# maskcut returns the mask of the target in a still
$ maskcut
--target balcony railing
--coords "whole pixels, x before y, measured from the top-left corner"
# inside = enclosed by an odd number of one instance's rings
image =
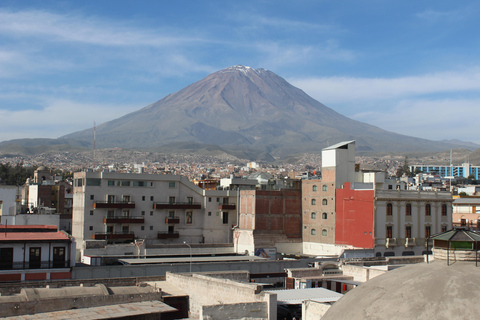
[[[106,202],[96,201],[93,205],[94,208],[102,209],[103,208],[116,208],[120,209],[122,208],[131,209],[135,208],[135,202],[131,201],[116,201],[112,202],[104,201]]]
[[[31,269],[43,269],[66,268],[70,268],[70,260],[63,260],[55,261],[51,261],[31,261],[31,265],[29,261],[22,262],[24,261],[17,261],[13,262],[9,261],[0,261],[0,271],[8,270]]]
[[[385,244],[386,248],[388,248],[392,246],[396,246],[397,244],[397,239],[395,238],[386,238]]]
[[[144,223],[144,217],[128,216],[124,216],[108,217],[108,216],[104,218],[104,223],[121,223],[125,224],[132,223]]]
[[[234,204],[220,204],[219,206],[219,210],[234,210],[236,209],[236,205]]]
[[[164,239],[179,238],[179,232],[158,232],[157,238],[160,239]]]
[[[176,224],[180,223],[180,218],[178,217],[168,217],[165,219],[165,223],[168,224]]]
[[[199,202],[165,202],[163,203],[155,203],[154,205],[154,209],[201,209],[201,203]]]
[[[405,241],[405,247],[411,247],[416,245],[416,239],[414,238],[406,238]]]
[[[98,240],[132,240],[136,237],[135,236],[133,232],[120,232],[116,233],[95,233],[92,237],[93,239]]]

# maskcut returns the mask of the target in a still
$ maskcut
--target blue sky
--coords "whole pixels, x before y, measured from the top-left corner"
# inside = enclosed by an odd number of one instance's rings
[[[47,1],[24,1],[2,0],[0,6],[0,141],[21,138],[54,138],[113,119],[146,106],[218,70],[238,64],[271,70],[324,104],[345,116],[395,132],[434,140],[458,139],[480,143],[478,120],[480,101],[480,2],[476,1],[236,1]]]

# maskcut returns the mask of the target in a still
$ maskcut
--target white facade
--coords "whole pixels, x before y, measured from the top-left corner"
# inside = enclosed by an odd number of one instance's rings
[[[329,147],[322,150],[322,176],[326,169],[335,170],[335,188],[340,188],[346,182],[355,182],[355,141],[347,141]]]
[[[19,196],[19,190],[17,186],[0,185],[0,224],[13,224],[14,218],[19,208],[17,205]]]
[[[184,177],[175,175],[161,175],[106,172],[79,172],[74,175],[74,191],[72,233],[82,248],[82,241],[94,239],[110,242],[132,242],[136,239],[143,239],[150,244],[175,243],[232,243],[232,226],[237,224],[236,206],[237,196],[237,191],[204,190],[194,184]]]
[[[404,251],[413,251],[417,256],[426,250],[426,238],[433,235],[452,228],[452,195],[448,192],[409,191],[405,190],[376,190],[375,197],[375,212],[374,217],[375,251],[383,256],[387,252],[394,253],[395,256],[405,255]]]

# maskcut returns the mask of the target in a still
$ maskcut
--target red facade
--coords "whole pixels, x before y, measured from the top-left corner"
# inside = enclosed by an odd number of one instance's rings
[[[336,216],[335,239],[335,243],[341,245],[351,245],[360,248],[373,248],[375,244],[374,225],[374,190],[350,190],[350,182],[344,183],[344,189],[336,189]]]

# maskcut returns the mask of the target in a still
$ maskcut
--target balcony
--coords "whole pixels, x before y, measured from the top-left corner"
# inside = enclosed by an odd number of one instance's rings
[[[222,211],[229,210],[236,210],[236,205],[234,204],[220,204],[219,206],[219,210],[224,210]]]
[[[199,202],[175,202],[173,203],[167,202],[163,203],[155,203],[154,205],[154,209],[201,209],[201,203]]]
[[[168,224],[176,224],[180,223],[180,221],[179,217],[168,217],[165,219],[165,223]]]
[[[95,233],[92,237],[93,239],[98,240],[134,240],[135,236],[133,232],[120,232],[116,233]]]
[[[135,207],[135,202],[130,201],[126,202],[121,201],[109,202],[104,202],[98,201],[93,204],[93,208],[100,209],[111,209],[109,208],[116,209],[134,209]]]
[[[406,238],[405,241],[405,247],[411,247],[416,245],[416,239],[414,238]]]
[[[106,216],[108,217],[104,218],[104,223],[121,223],[125,224],[136,223],[144,223],[144,217],[132,217],[126,216],[110,217]]]
[[[157,239],[168,239],[179,238],[179,232],[158,232],[157,237]]]
[[[385,241],[385,247],[388,248],[392,246],[396,246],[397,244],[397,239],[395,238],[386,238]]]

